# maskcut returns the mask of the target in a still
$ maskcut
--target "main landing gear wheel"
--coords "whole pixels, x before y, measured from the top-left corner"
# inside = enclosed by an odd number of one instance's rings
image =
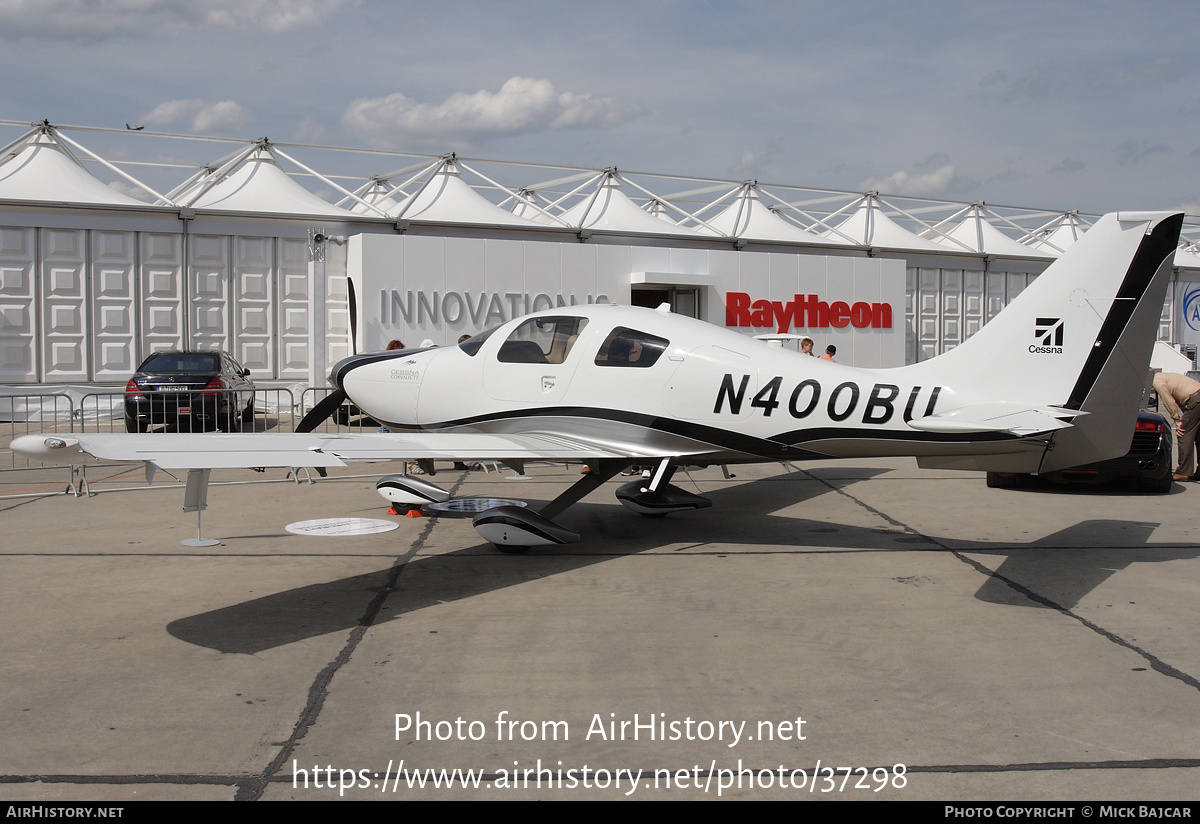
[[[506,554],[519,555],[527,553],[530,548],[529,546],[523,546],[496,543],[492,544],[501,552]]]

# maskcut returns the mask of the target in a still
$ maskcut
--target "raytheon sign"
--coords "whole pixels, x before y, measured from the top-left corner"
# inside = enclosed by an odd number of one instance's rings
[[[793,328],[820,329],[836,328],[873,329],[891,329],[893,325],[893,313],[891,304],[884,302],[849,302],[837,300],[828,303],[815,294],[804,295],[795,294],[791,300],[785,301],[762,299],[755,300],[746,292],[727,292],[726,297],[725,326],[732,327],[775,328],[778,334],[786,334]]]

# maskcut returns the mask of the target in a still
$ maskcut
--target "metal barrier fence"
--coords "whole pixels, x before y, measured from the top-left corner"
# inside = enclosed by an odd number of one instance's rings
[[[228,390],[182,391],[176,392],[142,391],[134,395],[123,392],[97,392],[84,395],[79,401],[80,419],[84,422],[94,421],[95,429],[88,427],[89,431],[117,432],[194,431],[294,431],[296,420],[294,395],[289,388],[256,389],[249,400],[245,397],[251,393]]]
[[[65,393],[47,393],[43,394],[10,394],[0,395],[0,421],[7,425],[5,445],[14,438],[22,435],[43,433],[52,434],[70,433],[76,431],[78,411],[71,397]],[[47,465],[37,461],[27,459],[10,451],[8,460],[0,467],[0,471],[31,468],[41,468]]]
[[[177,392],[142,391],[132,405],[126,391],[90,392],[76,398],[66,392],[17,394],[0,394],[0,451],[14,438],[26,434],[68,435],[83,432],[166,431],[205,431],[213,428],[260,432],[294,432],[306,415],[335,390],[328,388],[306,388],[301,392],[298,404],[291,388],[257,389],[249,403],[242,392],[236,399],[232,390],[184,390]],[[7,460],[0,460],[0,473],[24,470],[64,471],[65,491],[77,495],[89,495],[87,475],[87,463],[53,463],[28,459],[9,450]],[[313,431],[332,434],[387,431],[346,399],[313,425]],[[22,489],[15,494],[58,494]],[[54,488],[55,481],[38,488]]]
[[[230,391],[158,392],[141,392],[139,405],[146,416],[127,415],[126,391],[86,393],[77,400],[66,393],[0,394],[0,447],[7,446],[13,438],[28,434],[70,434],[82,432],[163,431],[202,431],[213,428],[247,431],[294,431],[300,419],[293,392],[288,388],[254,389],[252,400],[245,400],[246,393],[241,393],[241,402],[249,404],[239,410],[238,399],[220,396],[234,394]],[[71,469],[73,481],[80,465],[41,462],[25,458],[9,450],[7,459],[0,463],[0,471],[55,468]],[[204,418],[196,413],[205,409]]]

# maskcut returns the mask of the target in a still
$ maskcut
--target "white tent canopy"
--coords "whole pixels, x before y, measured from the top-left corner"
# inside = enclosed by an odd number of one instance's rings
[[[380,181],[374,181],[365,191],[361,191],[356,194],[360,199],[373,206],[385,215],[390,216],[399,211],[407,198],[403,197],[398,203],[389,193],[391,189]],[[377,217],[382,216],[360,202],[352,201],[348,208],[353,213],[371,217]],[[403,194],[401,191],[396,194]]]
[[[43,133],[35,136],[13,157],[0,165],[0,198],[4,199],[112,205],[147,205],[142,202],[118,192],[93,176],[50,136]]]
[[[831,230],[823,235],[826,239],[840,238],[840,236],[847,236],[857,243],[865,246],[886,248],[924,250],[944,252],[946,247],[920,237],[902,227],[884,213],[874,197],[867,197],[859,208],[844,221],[836,227],[837,232]]]
[[[594,193],[562,214],[562,219],[570,225],[581,228],[655,234],[695,235],[693,231],[664,221],[639,208],[620,188],[620,183],[615,176],[609,175],[600,184]]]
[[[1182,246],[1176,250],[1173,261],[1175,266],[1192,269],[1200,269],[1200,256],[1193,247],[1187,246]]]
[[[223,179],[205,189],[206,179],[202,179],[188,192],[179,198],[183,205],[204,209],[306,215],[321,215],[349,217],[351,213],[321,199],[290,178],[280,167],[268,149],[258,148],[225,175]]]
[[[1020,243],[1006,235],[986,220],[976,209],[952,230],[935,237],[933,232],[925,234],[937,243],[949,249],[1010,257],[1048,258],[1053,256],[1046,252]]]
[[[398,211],[388,213],[399,218],[438,222],[522,226],[530,226],[533,222],[508,212],[483,197],[462,180],[459,172],[453,163],[446,162],[427,182],[421,190],[403,202]]]
[[[1029,245],[1052,256],[1057,257],[1078,240],[1087,230],[1089,226],[1084,225],[1075,214],[1067,214],[1062,217],[1054,229],[1043,233],[1038,241],[1033,242]]]
[[[838,236],[824,237],[806,231],[788,222],[777,215],[763,203],[755,186],[746,185],[738,194],[731,204],[713,218],[706,221],[716,231],[729,237],[742,237],[750,239],[845,245],[849,242]],[[701,227],[697,231],[712,234],[707,228]]]

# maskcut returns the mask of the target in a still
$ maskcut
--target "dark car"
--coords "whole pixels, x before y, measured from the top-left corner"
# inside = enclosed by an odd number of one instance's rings
[[[1037,475],[1028,475],[994,472],[987,472],[987,486],[994,488],[1014,488],[1034,484],[1039,478],[1058,484],[1083,483],[1098,485],[1123,480],[1134,484],[1143,491],[1162,493],[1169,492],[1172,486],[1174,429],[1168,420],[1156,413],[1144,411],[1139,413],[1129,450],[1124,456],[1078,467]]]
[[[243,421],[251,421],[253,417],[254,385],[249,378],[249,371],[227,354],[217,351],[170,351],[155,353],[146,358],[126,385],[124,405],[125,426],[128,432],[145,432],[150,426],[161,424],[181,430],[218,428],[225,431],[237,431]]]

